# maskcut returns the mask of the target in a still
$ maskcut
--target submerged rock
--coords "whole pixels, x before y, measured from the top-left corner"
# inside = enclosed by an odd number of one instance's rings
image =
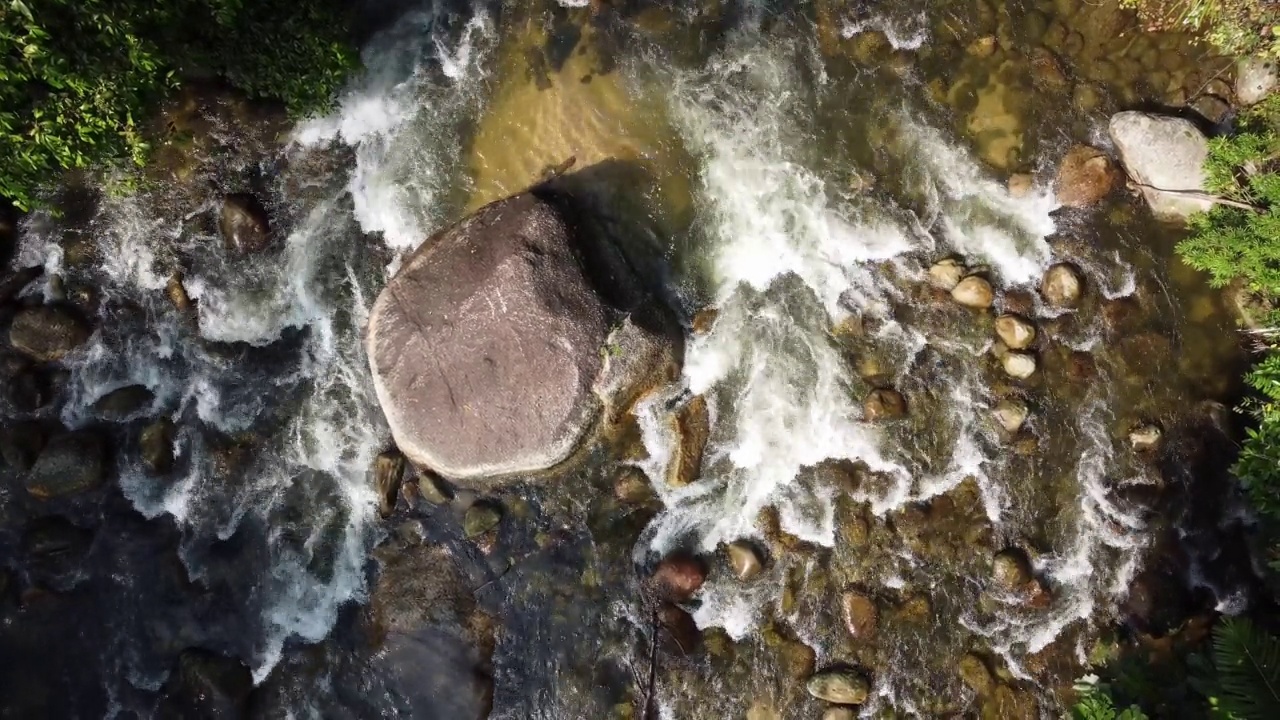
[[[826,709],[822,716],[822,720],[855,720],[857,714],[853,708],[844,706],[834,706]]]
[[[1015,350],[1027,349],[1035,341],[1036,335],[1035,325],[1023,318],[1012,314],[1006,314],[997,318],[995,322],[995,332],[1002,342],[1009,348]]]
[[[272,238],[268,216],[260,202],[251,195],[237,194],[225,197],[219,216],[219,228],[227,249],[236,254],[244,255],[261,252],[271,245]]]
[[[404,457],[398,450],[390,450],[380,454],[375,458],[373,472],[374,487],[379,499],[379,514],[383,517],[389,517],[393,512],[407,465]]]
[[[0,455],[9,467],[19,471],[27,471],[34,465],[45,443],[45,432],[37,422],[26,422],[0,430]]]
[[[1120,178],[1119,172],[1105,153],[1095,148],[1083,145],[1076,145],[1069,150],[1060,163],[1055,183],[1055,191],[1058,201],[1063,205],[1069,207],[1085,207],[1095,204],[1107,196],[1113,189]]]
[[[957,667],[957,674],[965,685],[981,697],[990,694],[994,684],[991,672],[986,663],[980,656],[972,652],[964,655],[960,660]]]
[[[523,194],[488,205],[429,240],[413,253],[380,295],[371,313],[366,340],[375,388],[398,448],[413,462],[451,479],[484,479],[491,482],[517,473],[544,470],[570,457],[605,407],[635,395],[637,384],[651,380],[655,366],[671,356],[645,349],[671,349],[679,344],[660,319],[642,326],[629,320],[616,325],[617,303],[637,305],[634,280],[613,247],[588,245],[562,207],[534,194]]]
[[[1115,114],[1110,120],[1109,131],[1128,174],[1139,186],[1154,215],[1159,219],[1178,221],[1185,220],[1191,213],[1210,210],[1215,204],[1206,197],[1204,164],[1208,154],[1208,140],[1190,120],[1131,111]]]
[[[1239,104],[1246,107],[1259,103],[1280,86],[1280,76],[1276,61],[1257,56],[1250,56],[1239,61],[1236,70],[1235,94]]]
[[[1130,432],[1128,438],[1132,448],[1138,452],[1147,452],[1155,449],[1159,444],[1162,437],[1161,429],[1155,425],[1148,424],[1137,428]]]
[[[847,591],[841,595],[841,616],[846,630],[853,639],[866,641],[872,639],[875,635],[878,627],[879,617],[879,611],[873,599],[861,593],[853,591]]]
[[[171,275],[166,284],[165,292],[172,305],[181,313],[189,313],[193,307],[193,303],[185,287],[183,274],[176,272]]]
[[[1001,364],[1006,374],[1015,379],[1026,379],[1032,376],[1038,368],[1038,364],[1034,355],[1026,352],[1008,351],[1001,358]]]
[[[950,292],[961,282],[966,271],[963,265],[958,261],[952,258],[946,258],[932,265],[928,271],[928,280],[931,285],[942,290]]]
[[[1083,280],[1078,270],[1073,266],[1067,263],[1059,263],[1050,267],[1043,279],[1041,285],[1041,293],[1047,303],[1058,308],[1074,308],[1079,304],[1083,291]]]
[[[1008,178],[1006,187],[1010,196],[1016,199],[1025,198],[1030,194],[1034,186],[1034,180],[1033,176],[1027,173],[1015,173]]]
[[[177,668],[166,683],[159,717],[221,718],[244,717],[254,682],[250,670],[240,661],[201,649],[192,649],[183,652],[179,658]]]
[[[172,470],[174,462],[174,442],[176,434],[176,427],[170,419],[162,418],[148,425],[143,431],[139,439],[140,451],[143,462],[152,473],[163,476]]]
[[[24,309],[14,317],[10,331],[10,340],[13,347],[34,359],[47,362],[59,360],[86,342],[92,334],[92,329],[75,313],[65,307],[45,305]]]
[[[495,502],[481,500],[472,504],[465,512],[463,522],[464,532],[467,538],[476,538],[495,528],[500,524],[502,517],[502,507]]]
[[[760,574],[764,565],[760,552],[752,542],[740,540],[729,544],[726,549],[730,566],[735,576],[741,581],[750,581]]]
[[[1006,398],[998,403],[992,411],[993,416],[1002,428],[1011,434],[1017,433],[1026,421],[1029,413],[1027,405],[1020,400],[1013,398]]]
[[[907,413],[907,404],[905,398],[895,390],[884,388],[879,388],[871,392],[865,399],[863,404],[864,412],[864,419],[869,422],[898,419],[904,417]]]
[[[703,396],[699,395],[693,397],[678,410],[673,419],[674,429],[678,441],[673,449],[673,457],[668,465],[667,484],[673,487],[683,487],[697,480],[701,472],[703,457],[710,432],[710,421],[707,403]]]
[[[1030,562],[1025,552],[1017,548],[1008,548],[997,553],[993,558],[992,579],[997,586],[1008,591],[1018,590],[1024,587],[1034,579]]]
[[[663,559],[656,568],[651,578],[654,587],[662,598],[676,602],[682,602],[691,598],[702,586],[706,580],[707,570],[705,564],[699,559],[684,552],[676,552]]]
[[[975,309],[987,309],[994,303],[994,292],[989,282],[980,276],[971,276],[962,279],[951,291],[951,295],[956,302],[963,306]]]
[[[867,678],[857,671],[849,669],[832,669],[823,671],[810,678],[806,685],[807,691],[814,697],[837,705],[856,705],[865,702],[869,694],[870,686]]]
[[[93,407],[95,412],[106,419],[119,422],[126,420],[145,409],[150,407],[155,398],[154,393],[144,385],[130,385],[111,391],[94,402]]]
[[[74,431],[56,435],[50,439],[26,477],[26,488],[31,495],[43,499],[62,497],[82,493],[97,487],[105,480],[106,468],[106,451],[101,438],[90,431]]]

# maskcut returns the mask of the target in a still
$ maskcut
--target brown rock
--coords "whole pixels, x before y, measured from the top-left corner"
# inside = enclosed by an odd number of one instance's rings
[[[1067,263],[1061,263],[1051,266],[1044,276],[1041,285],[1041,294],[1050,305],[1062,308],[1073,308],[1078,305],[1083,291],[1083,279],[1078,269]]]
[[[163,475],[172,470],[174,462],[174,442],[176,434],[176,427],[172,421],[167,418],[163,418],[151,423],[143,430],[139,440],[140,452],[143,461],[152,474]]]
[[[857,640],[868,641],[874,638],[878,627],[879,611],[874,601],[866,595],[852,591],[848,591],[841,596],[841,615],[846,629],[850,636]]]
[[[625,466],[619,471],[614,483],[614,497],[621,502],[631,504],[647,504],[656,498],[653,488],[644,472],[635,466]]]
[[[227,249],[236,254],[251,254],[263,251],[271,244],[272,238],[268,216],[262,204],[253,196],[242,194],[228,195],[224,200],[219,217],[219,228]]]
[[[670,554],[660,562],[651,578],[652,585],[662,598],[675,602],[683,602],[693,597],[705,582],[707,571],[705,564],[694,556],[681,552]]]
[[[185,287],[183,275],[179,272],[174,272],[167,281],[166,286],[166,295],[171,303],[179,312],[184,314],[191,311],[193,307],[192,301]]]
[[[951,295],[956,302],[963,306],[975,309],[987,309],[994,303],[994,292],[989,282],[984,278],[972,275],[962,279],[951,291]]]
[[[1000,358],[1002,366],[1006,374],[1015,379],[1026,379],[1030,377],[1036,372],[1038,365],[1036,358],[1033,354],[1015,351],[1008,351]]]
[[[699,395],[691,397],[674,416],[674,430],[679,440],[674,449],[672,461],[668,464],[667,484],[673,487],[683,487],[697,480],[700,474],[705,449],[710,433],[710,424],[708,407],[704,396]]]
[[[94,402],[93,407],[95,412],[106,419],[118,422],[127,420],[134,415],[150,407],[155,398],[154,393],[144,385],[130,385],[111,391]]]
[[[942,290],[950,292],[960,283],[964,276],[965,268],[958,260],[951,258],[946,258],[932,265],[928,271],[928,280],[931,285]]]
[[[1030,347],[1036,339],[1036,330],[1035,325],[1023,318],[1012,314],[1005,314],[997,318],[995,322],[995,332],[1008,348],[1015,350],[1021,350]]]
[[[870,685],[867,679],[859,672],[849,669],[831,669],[818,673],[809,679],[806,688],[812,696],[830,703],[842,705],[856,705],[865,702],[869,694]]]
[[[710,332],[719,316],[719,310],[714,307],[706,307],[697,311],[693,316],[691,322],[691,326],[694,333],[699,334],[706,334]]]
[[[729,544],[727,548],[728,560],[734,574],[739,580],[744,582],[752,580],[762,571],[763,565],[762,557],[760,552],[752,542],[740,540]]]
[[[992,411],[993,416],[1002,428],[1010,434],[1017,433],[1025,422],[1028,415],[1028,406],[1023,402],[1015,398],[1007,398],[1000,401]]]
[[[1069,150],[1060,163],[1055,184],[1055,191],[1059,202],[1068,207],[1085,207],[1095,204],[1107,196],[1114,188],[1121,178],[1120,172],[1107,155],[1098,149],[1078,144]]]
[[[662,634],[664,642],[672,652],[685,655],[693,653],[701,644],[701,636],[696,623],[686,611],[674,604],[667,602],[662,604],[658,611],[658,622],[664,632]]]
[[[1036,83],[1049,89],[1056,90],[1064,90],[1070,82],[1062,63],[1054,52],[1044,47],[1038,47],[1032,51],[1031,58],[1033,77]]]
[[[1159,445],[1162,435],[1161,429],[1155,425],[1148,424],[1136,428],[1129,433],[1129,440],[1132,448],[1138,452],[1148,452],[1155,449]]]
[[[1024,198],[1028,196],[1033,188],[1034,182],[1032,175],[1025,173],[1015,173],[1008,178],[1007,185],[1007,190],[1010,196],[1016,199]]]
[[[869,422],[898,419],[904,417],[907,413],[907,404],[905,398],[897,391],[885,388],[881,388],[872,391],[865,399],[863,404],[864,412],[864,419]]]
[[[991,691],[994,683],[991,672],[986,663],[981,657],[974,653],[966,653],[959,662],[957,672],[963,682],[980,697],[988,695]]]
[[[408,462],[399,451],[394,449],[380,454],[374,459],[373,478],[375,491],[379,499],[379,512],[382,517],[389,517],[394,510]]]
[[[1026,553],[1017,548],[1008,548],[996,554],[993,560],[993,579],[997,586],[1009,591],[1021,589],[1033,580],[1031,565]]]
[[[22,310],[13,319],[10,331],[10,341],[14,348],[37,360],[47,362],[59,360],[86,342],[92,334],[91,328],[73,312],[61,306],[37,306]]]

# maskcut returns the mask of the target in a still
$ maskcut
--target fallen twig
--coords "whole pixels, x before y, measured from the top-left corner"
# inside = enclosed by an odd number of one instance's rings
[[[1218,204],[1263,213],[1266,208],[1196,190],[1181,190],[1161,188],[1131,179],[1132,184],[1137,187],[1170,194],[1205,200]]]

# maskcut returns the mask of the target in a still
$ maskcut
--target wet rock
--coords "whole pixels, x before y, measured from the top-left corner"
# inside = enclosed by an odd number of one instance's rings
[[[408,462],[399,451],[393,449],[380,454],[375,458],[373,472],[374,489],[379,499],[379,512],[382,517],[389,517],[394,510]]]
[[[93,537],[93,532],[79,527],[62,517],[49,516],[30,521],[22,540],[23,551],[27,555],[30,570],[37,580],[43,583],[61,587],[73,584],[82,560],[89,551]]]
[[[1128,438],[1132,448],[1138,452],[1148,452],[1153,450],[1159,445],[1162,435],[1161,429],[1157,425],[1148,424],[1137,428],[1130,432]]]
[[[164,687],[159,716],[190,718],[244,718],[253,683],[251,671],[242,662],[202,649],[188,649],[181,654],[175,670]]]
[[[90,431],[72,431],[53,436],[41,452],[30,472],[26,475],[26,488],[32,496],[42,499],[61,497],[82,493],[96,488],[104,481],[106,472],[106,454],[102,438]]]
[[[193,307],[192,301],[186,289],[183,276],[181,273],[176,272],[171,275],[166,284],[165,292],[167,297],[172,305],[181,313],[185,314],[191,311]]]
[[[977,276],[969,276],[964,278],[950,291],[954,300],[961,305],[975,309],[985,309],[990,307],[994,301],[994,292],[989,282],[984,278]]]
[[[960,659],[957,669],[957,673],[963,683],[976,693],[979,697],[988,695],[992,690],[994,683],[991,672],[986,663],[982,658],[974,653],[967,653]]]
[[[144,385],[130,385],[111,391],[94,402],[93,408],[96,413],[104,418],[112,421],[121,422],[150,407],[155,398],[154,393]]]
[[[24,309],[14,317],[10,331],[10,341],[14,348],[37,360],[47,362],[59,360],[86,342],[92,334],[91,328],[75,313],[65,307],[46,305]]]
[[[1224,122],[1231,113],[1231,105],[1224,99],[1214,94],[1202,94],[1193,101],[1192,105],[1193,109],[1204,118],[1215,125]]]
[[[678,410],[673,419],[675,435],[679,440],[673,450],[672,460],[668,465],[666,483],[673,487],[683,487],[697,480],[700,475],[703,457],[710,432],[709,410],[705,398],[699,395],[691,398]]]
[[[250,195],[235,194],[225,197],[219,216],[219,228],[226,246],[229,251],[239,255],[258,253],[268,248],[272,241],[269,219],[265,209],[257,199]]]
[[[950,292],[961,282],[965,273],[965,268],[960,262],[952,258],[946,258],[932,265],[928,271],[928,282],[935,287]]]
[[[640,468],[633,466],[624,466],[615,479],[613,488],[614,496],[619,502],[636,505],[642,505],[652,503],[657,497],[652,486],[644,472]]]
[[[930,599],[924,595],[916,594],[908,597],[895,609],[895,616],[902,622],[916,624],[923,624],[932,620],[933,616],[933,608]]]
[[[47,375],[28,358],[16,355],[4,357],[0,364],[3,381],[0,387],[6,399],[21,411],[33,412],[41,408],[51,400],[53,393]]]
[[[696,312],[691,319],[691,329],[696,334],[707,334],[712,330],[719,315],[719,309],[714,307],[704,307]]]
[[[821,672],[810,678],[806,685],[807,691],[815,698],[838,705],[857,705],[865,702],[869,694],[870,686],[867,678],[857,671],[848,669],[829,669]]]
[[[419,470],[418,481],[415,485],[418,497],[434,505],[444,505],[453,499],[453,491],[443,479],[434,473],[426,470]]]
[[[995,332],[1002,342],[1009,348],[1015,350],[1021,350],[1030,347],[1036,339],[1036,328],[1032,323],[1021,317],[1011,314],[1005,314],[997,318],[995,322]]]
[[[744,582],[752,580],[759,575],[763,568],[763,562],[761,554],[757,547],[749,541],[740,540],[729,544],[726,549],[730,566],[735,576],[739,580]]]
[[[1016,434],[1021,428],[1027,419],[1029,412],[1027,405],[1023,402],[1015,398],[1006,398],[998,403],[992,411],[993,416],[1002,428],[1010,434]]]
[[[869,422],[899,419],[907,415],[907,404],[905,398],[897,391],[885,388],[879,388],[871,392],[864,400],[863,406],[864,412],[864,419]]]
[[[162,418],[151,423],[142,431],[139,442],[140,454],[144,463],[151,473],[158,475],[165,475],[173,469],[175,457],[174,443],[176,436],[176,426],[169,418]]]
[[[844,706],[834,706],[826,709],[822,716],[822,720],[855,720],[857,714],[853,708]]]
[[[997,38],[994,36],[986,36],[977,39],[970,43],[966,48],[966,52],[972,56],[981,59],[989,58],[996,52],[997,46]]]
[[[664,310],[648,299],[617,249],[603,240],[595,244],[556,200],[523,194],[490,204],[426,241],[406,261],[379,296],[370,317],[366,339],[374,385],[397,446],[413,463],[452,479],[476,479],[492,485],[518,474],[543,470],[569,458],[606,408],[624,407],[654,375],[676,363],[681,339]],[[618,311],[624,308],[647,322],[616,321]]]
[[[997,553],[993,558],[992,577],[995,584],[1005,590],[1012,591],[1021,589],[1034,579],[1030,562],[1025,552],[1017,548],[1008,548]]]
[[[1012,198],[1019,199],[1027,197],[1030,193],[1034,185],[1034,180],[1031,174],[1025,173],[1015,173],[1008,178],[1007,185],[1007,191]]]
[[[657,620],[663,631],[662,638],[671,652],[685,655],[693,653],[701,644],[701,634],[694,619],[684,610],[673,603],[665,602],[660,607],[657,614]]]
[[[1154,215],[1161,220],[1182,221],[1194,212],[1208,211],[1214,204],[1203,195],[1206,191],[1204,165],[1208,152],[1207,138],[1189,120],[1126,110],[1111,117],[1109,125],[1110,135],[1119,152],[1122,163],[1129,175],[1139,186]]]
[[[28,471],[35,463],[44,445],[46,434],[38,423],[28,422],[5,428],[0,433],[0,455],[9,467],[22,472]]]
[[[1013,378],[1022,380],[1030,377],[1036,372],[1038,364],[1034,355],[1029,353],[1013,351],[1008,351],[1001,358],[1001,364],[1006,374]]]
[[[1067,263],[1059,263],[1050,267],[1043,278],[1040,289],[1042,295],[1046,302],[1055,307],[1062,308],[1074,308],[1079,304],[1083,291],[1083,280],[1078,270],[1073,266]]]
[[[1100,90],[1094,84],[1083,82],[1077,84],[1072,94],[1072,104],[1078,110],[1086,113],[1091,112],[1100,107],[1103,101],[1103,96]]]
[[[675,602],[683,602],[691,598],[702,586],[706,580],[707,568],[700,559],[683,552],[676,552],[663,559],[658,565],[651,578],[652,585],[662,598]]]
[[[1083,145],[1077,145],[1068,150],[1060,163],[1055,183],[1055,193],[1058,200],[1063,206],[1080,208],[1095,204],[1111,193],[1120,178],[1120,173],[1106,154],[1095,148]]]
[[[1240,105],[1245,107],[1257,104],[1275,91],[1280,82],[1280,75],[1275,60],[1256,56],[1250,56],[1239,61],[1236,68],[1235,95]]]
[[[798,680],[803,680],[812,675],[816,666],[816,653],[814,649],[804,642],[795,638],[788,638],[780,645],[781,666],[787,678]]]
[[[864,594],[853,591],[847,591],[841,595],[841,616],[846,630],[853,639],[868,641],[874,638],[878,627],[879,613],[877,606],[873,599]]]
[[[14,272],[0,284],[0,304],[5,304],[17,297],[30,284],[43,275],[44,271],[44,266],[31,266]]]
[[[1039,85],[1051,90],[1063,90],[1069,85],[1070,81],[1061,61],[1054,52],[1044,47],[1038,47],[1032,51],[1031,60],[1031,66],[1034,81]]]
[[[480,536],[497,527],[502,520],[502,508],[497,503],[485,500],[481,500],[472,504],[464,514],[463,525],[466,537],[472,539]]]

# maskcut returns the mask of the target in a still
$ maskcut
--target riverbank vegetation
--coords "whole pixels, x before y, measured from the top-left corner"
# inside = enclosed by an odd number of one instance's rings
[[[0,11],[0,194],[24,210],[37,203],[39,190],[68,170],[144,164],[150,147],[141,126],[158,102],[184,78],[219,78],[252,97],[280,101],[296,116],[325,108],[357,59],[338,0],[38,0],[3,0]]]

